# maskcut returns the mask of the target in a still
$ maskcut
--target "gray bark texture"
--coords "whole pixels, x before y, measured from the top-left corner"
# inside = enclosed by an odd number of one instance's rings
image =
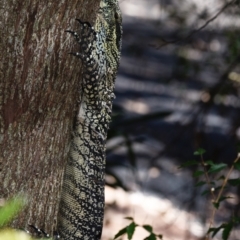
[[[81,62],[67,53],[78,51],[78,46],[71,36],[63,31],[70,29],[77,29],[78,25],[75,21],[75,17],[93,24],[99,5],[99,1],[93,0],[63,0],[59,1],[53,0],[1,0],[0,7],[0,123],[0,203],[21,193],[27,197],[25,209],[12,224],[13,227],[22,228],[27,228],[27,224],[34,224],[50,233],[56,228],[58,207],[63,172],[67,157],[72,126],[77,107],[77,99],[81,76]]]

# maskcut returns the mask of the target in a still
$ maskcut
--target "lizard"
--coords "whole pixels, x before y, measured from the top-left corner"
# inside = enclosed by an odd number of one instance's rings
[[[79,106],[73,130],[68,160],[64,174],[62,190],[59,208],[58,221],[57,228],[61,239],[66,240],[99,240],[101,237],[103,222],[104,210],[104,195],[106,154],[105,153],[107,133],[111,119],[112,106],[112,102],[115,97],[114,92],[114,85],[120,59],[122,36],[122,18],[120,9],[118,4],[118,0],[101,0],[94,27],[87,22],[83,22],[79,19],[76,19],[79,23],[80,28],[79,33],[69,30],[65,31],[72,35],[79,45],[79,52],[73,53],[69,53],[81,60],[83,66],[81,84],[79,92]]]

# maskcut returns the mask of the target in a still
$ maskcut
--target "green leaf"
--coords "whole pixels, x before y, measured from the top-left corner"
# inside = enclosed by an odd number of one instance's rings
[[[227,224],[225,223],[220,225],[219,227],[215,228],[211,228],[208,230],[208,234],[209,233],[213,232],[212,235],[213,238],[219,231],[219,230],[223,229],[222,235],[222,239],[225,240],[227,240],[233,227],[233,223],[231,222],[227,223]]]
[[[150,234],[150,235],[143,239],[146,240],[156,240],[156,235],[153,233]]]
[[[156,236],[158,237],[158,238],[162,240],[163,239],[163,235],[161,234],[160,234]]]
[[[129,220],[133,221],[135,220],[131,217],[127,217],[123,218]]]
[[[178,167],[178,169],[179,169],[190,166],[197,165],[198,165],[198,162],[195,160],[192,160],[185,162]]]
[[[193,177],[198,177],[204,174],[204,171],[203,171],[199,170],[201,171],[196,171],[193,173]]]
[[[204,164],[211,165],[209,166],[214,165],[213,161],[209,160],[204,162],[206,163]]]
[[[119,231],[114,237],[114,239],[116,239],[121,236],[127,233],[127,227],[124,228],[120,230]]]
[[[236,162],[235,164],[234,162],[234,168],[240,171],[240,162]]]
[[[3,240],[33,240],[29,234],[23,231],[13,229],[9,228],[5,228],[1,230],[0,231],[0,239]],[[50,240],[52,239],[47,239]]]
[[[218,178],[216,179],[218,180],[225,180],[225,176],[223,175],[222,175]]]
[[[200,194],[203,196],[208,194],[209,193],[211,192],[209,190],[205,190]]]
[[[222,234],[222,238],[223,240],[227,240],[230,234],[233,227],[233,223],[231,222],[227,224],[226,224],[223,230]]]
[[[204,149],[200,148],[198,150],[194,152],[194,155],[203,155],[206,151]]]
[[[143,225],[142,227],[149,232],[152,233],[152,229],[153,231],[152,226],[148,225],[147,225]]]
[[[232,222],[235,224],[239,224],[240,222],[240,217],[235,217],[237,216],[233,217]]]
[[[128,240],[131,240],[135,231],[135,229],[137,225],[133,222],[131,224],[127,226],[127,230]]]
[[[220,198],[218,202],[214,202],[212,203],[216,209],[218,209],[220,204],[220,203],[226,199],[233,198],[229,196],[224,196],[220,197]]]
[[[228,182],[231,186],[236,186],[240,185],[240,178],[235,178],[233,179],[229,179]]]
[[[228,166],[226,165],[228,164],[222,163],[218,164],[215,164],[211,165],[210,169],[209,169],[208,173],[214,173],[219,172]]]
[[[214,237],[223,227],[224,229],[224,225],[222,224],[221,226],[214,228],[210,228],[207,233],[211,233],[212,231],[212,237]]]
[[[16,197],[16,198],[9,200],[4,206],[0,208],[0,227],[2,227],[7,224],[20,212],[24,205],[24,198],[20,197]]]
[[[217,209],[219,208],[220,203],[218,202],[212,202],[213,206]]]
[[[212,181],[209,183],[213,186],[215,186],[217,184],[213,181]]]
[[[222,196],[221,198],[220,196],[219,203],[225,200],[225,199],[229,199],[234,197],[226,196]]]
[[[202,186],[207,183],[204,181],[200,181],[194,186],[199,187],[197,186]]]

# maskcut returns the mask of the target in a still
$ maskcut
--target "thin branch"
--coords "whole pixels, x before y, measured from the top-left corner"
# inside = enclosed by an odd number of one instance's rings
[[[163,43],[158,46],[150,45],[158,49],[159,49],[164,46],[169,44],[180,43],[178,42],[183,42],[189,39],[195,34],[199,32],[207,26],[216,19],[219,15],[225,11],[228,7],[236,2],[236,0],[232,0],[224,5],[223,6],[214,16],[205,22],[202,26],[198,28],[193,30],[189,35],[184,38],[180,39],[172,40],[174,41],[169,41],[165,39],[160,37],[160,39]]]
[[[204,173],[207,183],[208,186],[210,190],[210,192],[212,196],[213,200],[215,200],[215,195],[213,191],[211,191],[212,186],[211,185],[210,179],[208,173],[208,171],[207,171],[205,162],[203,158],[203,157],[202,153],[200,158],[201,160],[201,164],[203,168]]]
[[[217,197],[214,201],[216,203],[218,203],[222,195],[224,189],[227,183],[234,168],[234,164],[238,162],[240,158],[240,154],[238,152],[238,155],[236,159],[234,161],[230,169],[227,174],[226,178],[224,180],[220,190]],[[209,229],[213,226],[215,215],[218,209],[215,207],[214,207],[209,223]],[[211,233],[208,233],[206,237],[207,237],[207,239],[209,238],[209,234]]]

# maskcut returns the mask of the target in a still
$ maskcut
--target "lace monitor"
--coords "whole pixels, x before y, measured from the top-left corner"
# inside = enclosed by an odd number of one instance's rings
[[[83,22],[77,18],[80,26],[79,33],[72,31],[67,31],[75,38],[79,45],[80,49],[78,53],[70,53],[82,61],[83,69],[81,84],[81,90],[80,103],[72,138],[69,157],[64,176],[62,192],[60,203],[58,221],[58,229],[61,239],[68,240],[98,240],[101,238],[104,210],[105,161],[105,146],[108,128],[111,117],[114,84],[120,58],[121,41],[122,31],[121,23],[122,19],[120,10],[118,4],[118,0],[101,0],[100,6],[94,28],[87,22]]]

